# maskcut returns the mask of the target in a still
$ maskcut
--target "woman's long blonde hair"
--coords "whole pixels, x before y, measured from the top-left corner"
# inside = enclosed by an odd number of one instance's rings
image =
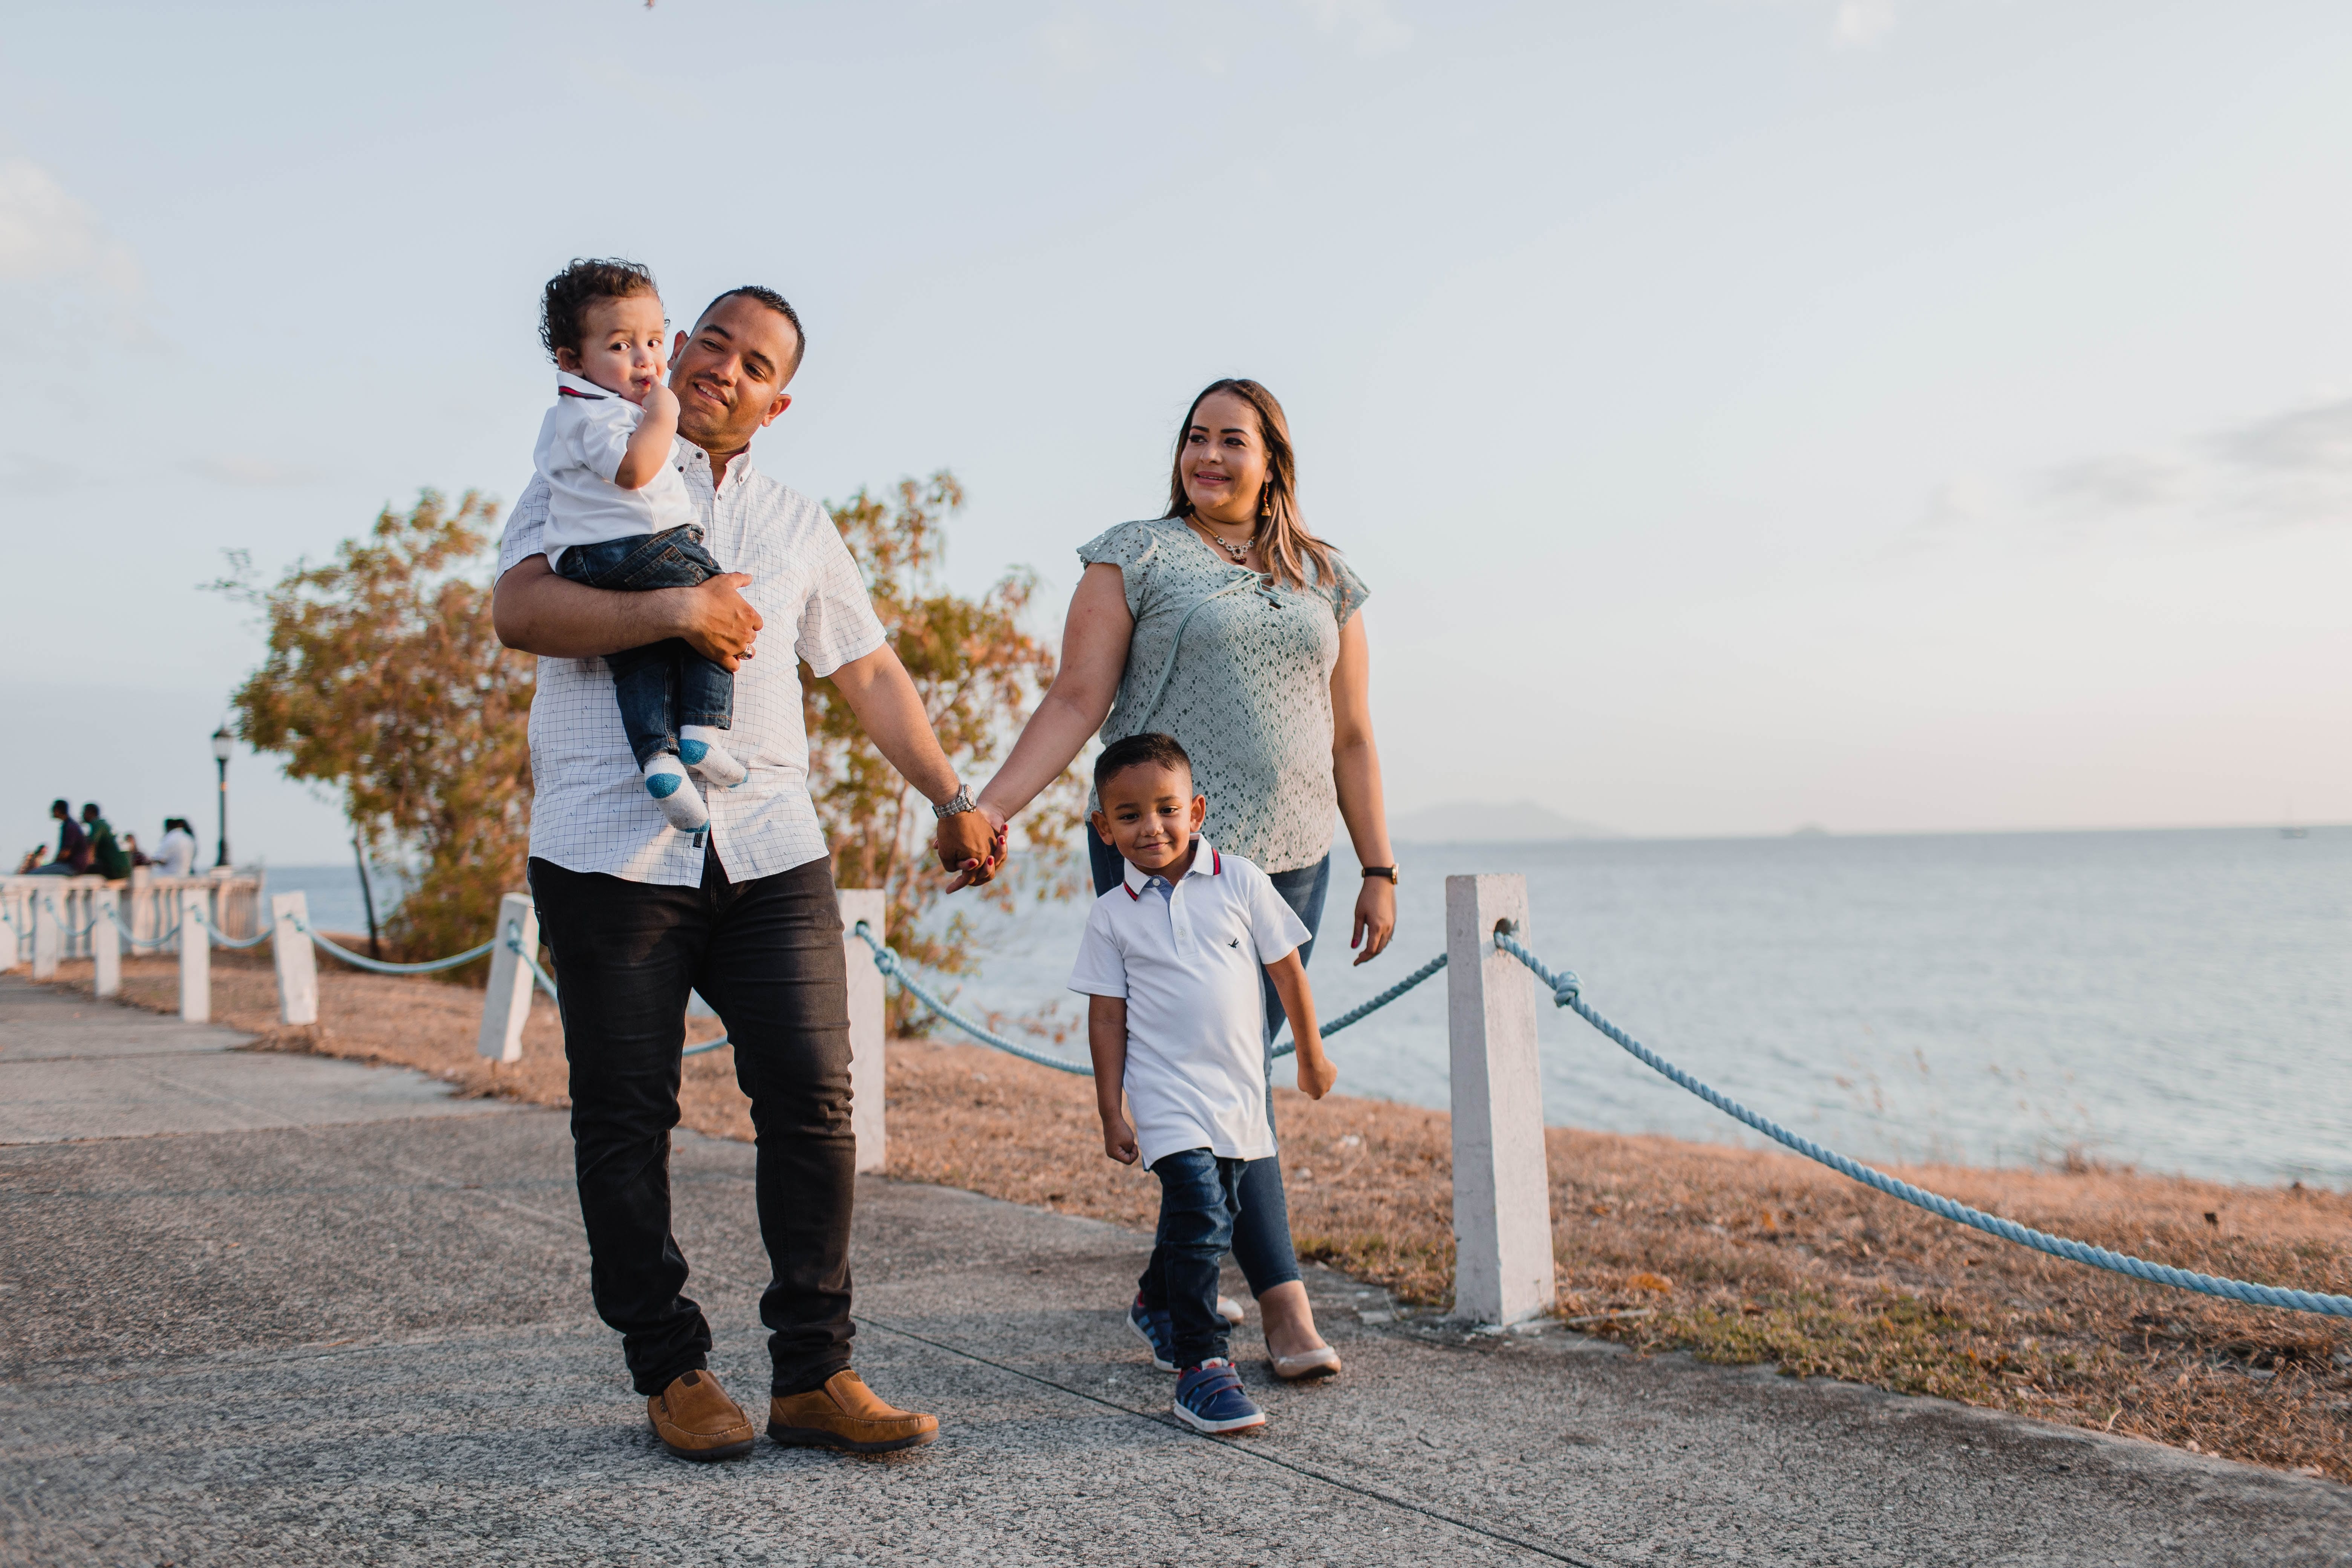
[[[1255,409],[1267,455],[1266,476],[1260,492],[1258,549],[1278,580],[1292,587],[1305,585],[1305,563],[1312,562],[1318,585],[1333,581],[1332,548],[1305,528],[1297,505],[1296,458],[1283,409],[1272,393],[1253,379],[1227,378],[1212,383],[1193,399],[1177,435],[1172,462],[1168,519],[1190,519],[1194,510],[1183,486],[1182,459],[1192,425],[1202,403],[1218,394],[1232,394]]]

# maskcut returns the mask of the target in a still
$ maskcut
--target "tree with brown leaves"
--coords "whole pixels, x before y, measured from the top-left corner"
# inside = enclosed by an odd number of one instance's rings
[[[469,490],[453,507],[428,489],[405,514],[384,509],[367,535],[344,542],[329,563],[297,562],[273,587],[255,586],[247,557],[233,552],[231,574],[213,586],[260,610],[267,634],[266,659],[233,697],[238,733],[256,749],[283,754],[286,775],[332,788],[368,848],[408,866],[413,880],[389,922],[394,946],[411,956],[439,956],[479,942],[502,893],[522,886],[531,785],[527,733],[535,661],[501,646],[491,626],[489,584],[480,570],[496,520],[496,505]]]
[[[963,506],[963,489],[944,468],[922,481],[904,478],[885,498],[860,491],[828,509],[866,580],[876,613],[923,700],[927,716],[960,776],[971,779],[1009,744],[1055,675],[1055,652],[1022,625],[1036,584],[1033,571],[1013,568],[976,600],[950,593],[940,581],[947,521]],[[803,665],[801,673],[811,752],[810,789],[833,847],[836,885],[886,890],[889,939],[908,959],[936,973],[968,973],[973,966],[970,923],[961,911],[940,926],[928,921],[942,888],[923,868],[933,816],[926,804],[873,748],[838,692]],[[1084,790],[1074,769],[1022,820],[1032,865],[1017,884],[1040,898],[1067,898],[1078,886],[1065,853],[1083,816]],[[891,1004],[894,1033],[920,1027],[921,1011],[902,995]],[[982,893],[1007,910],[1017,896],[1015,880],[1000,879]]]

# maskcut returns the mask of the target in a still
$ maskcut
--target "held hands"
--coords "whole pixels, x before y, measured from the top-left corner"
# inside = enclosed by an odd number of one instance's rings
[[[967,886],[983,885],[991,880],[1009,861],[1008,827],[992,824],[982,811],[959,812],[940,820],[935,846],[943,871],[953,877],[946,890],[951,892]]]
[[[1395,885],[1384,879],[1365,878],[1355,904],[1349,948],[1360,950],[1352,963],[1358,966],[1379,955],[1389,944],[1395,930]]]

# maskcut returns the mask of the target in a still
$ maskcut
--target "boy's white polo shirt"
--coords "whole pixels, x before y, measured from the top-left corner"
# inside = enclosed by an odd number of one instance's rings
[[[1294,952],[1311,934],[1255,864],[1217,851],[1202,837],[1187,873],[1172,884],[1127,864],[1123,884],[1100,897],[1092,908],[1069,984],[1077,994],[1126,998],[1128,1042],[1125,1086],[1145,1167],[1169,1153],[1206,1147],[1222,1158],[1263,1159],[1276,1152],[1265,1105],[1263,967]]]
[[[551,567],[559,565],[565,548],[666,531],[702,521],[685,485],[677,440],[661,471],[641,489],[625,489],[614,479],[643,415],[642,407],[582,376],[558,371],[556,401],[545,416],[533,456],[537,474],[549,488],[544,547]]]

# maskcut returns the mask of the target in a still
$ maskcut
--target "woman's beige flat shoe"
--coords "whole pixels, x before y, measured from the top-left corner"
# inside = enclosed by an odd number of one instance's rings
[[[1337,1351],[1327,1345],[1293,1356],[1283,1356],[1269,1352],[1269,1362],[1276,1377],[1287,1382],[1306,1381],[1333,1376],[1341,1372],[1342,1363]]]

